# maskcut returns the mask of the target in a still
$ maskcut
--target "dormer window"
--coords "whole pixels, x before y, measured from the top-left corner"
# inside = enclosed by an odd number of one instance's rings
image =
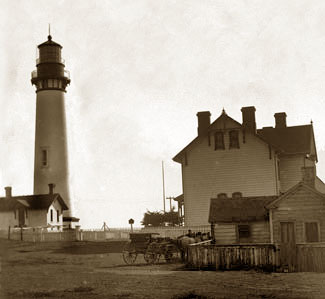
[[[225,149],[224,140],[224,136],[223,132],[216,132],[214,136],[215,138],[215,150],[220,150],[220,149],[224,150]]]
[[[239,135],[237,130],[233,130],[229,132],[229,146],[230,150],[232,148],[239,148]]]

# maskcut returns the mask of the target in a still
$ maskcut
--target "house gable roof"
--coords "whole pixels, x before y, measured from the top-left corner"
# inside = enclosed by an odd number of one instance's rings
[[[53,194],[28,195],[22,196],[12,196],[11,198],[1,197],[0,200],[0,211],[9,210],[15,209],[15,208],[17,204],[22,206],[25,207],[36,210],[48,209],[52,203],[56,200],[58,200],[58,201],[62,207],[63,210],[68,210],[68,206],[67,206],[62,198],[59,193],[55,193]]]
[[[272,209],[277,208],[280,202],[291,196],[297,192],[302,189],[304,189],[317,196],[321,198],[325,199],[325,194],[324,194],[309,186],[305,183],[304,182],[300,182],[294,186],[286,192],[271,202],[267,204],[266,208],[268,209]]]
[[[11,211],[21,207],[24,207],[24,205],[16,200],[14,200],[11,198],[1,198],[0,201],[0,211]]]
[[[226,114],[227,113],[223,110],[221,115],[212,123],[209,126],[206,134],[202,136],[198,136],[195,138],[185,147],[175,156],[173,157],[173,161],[181,163],[181,159],[182,155],[201,139],[207,136],[209,133],[219,129],[218,127],[218,123],[223,122],[221,123],[226,124],[226,122],[229,122],[234,124],[233,128],[226,128],[229,129],[244,129],[243,125],[238,122]],[[258,134],[254,135],[266,144],[271,146],[277,150],[279,150],[278,146],[273,146],[262,136]]]
[[[316,152],[315,139],[314,141],[313,125],[302,125],[300,126],[296,126],[281,128],[266,127],[262,129],[257,130],[257,134],[259,135],[272,145],[282,149],[283,152],[287,154],[311,154],[312,152]],[[317,153],[316,155],[316,161],[317,159]]]
[[[275,200],[278,196],[262,196],[258,197],[245,197],[236,199],[230,198],[212,198],[210,203],[209,220],[210,223],[218,223],[243,222],[258,221],[265,220],[268,214],[268,213],[265,207],[267,204]]]

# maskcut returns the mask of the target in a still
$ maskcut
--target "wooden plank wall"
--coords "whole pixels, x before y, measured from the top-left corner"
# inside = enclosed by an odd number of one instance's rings
[[[298,244],[297,247],[297,271],[300,272],[325,272],[325,244],[323,243],[320,243],[316,244]]]
[[[188,248],[187,264],[188,268],[201,269],[230,270],[235,269],[245,269],[249,268],[254,269],[260,268],[261,269],[276,271],[288,271],[286,265],[282,266],[280,263],[280,252],[275,245],[267,244],[261,244],[257,245],[193,245]],[[321,272],[325,273],[325,243],[318,243],[314,244],[310,243],[308,244],[297,244],[296,249],[297,257],[296,262],[297,264],[295,268],[297,272]]]
[[[191,268],[202,269],[206,268],[210,269],[225,270],[251,268],[260,268],[270,270],[274,270],[276,267],[278,262],[275,245],[265,244],[263,245],[235,245],[231,246],[211,245],[206,245],[190,246],[188,250],[187,266]]]

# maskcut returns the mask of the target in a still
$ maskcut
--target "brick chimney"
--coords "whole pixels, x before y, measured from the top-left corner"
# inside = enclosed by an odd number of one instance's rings
[[[55,184],[51,183],[49,185],[48,183],[49,189],[49,194],[53,194],[54,192]]]
[[[12,187],[8,186],[9,187],[5,187],[5,194],[6,198],[11,198],[12,196]]]
[[[210,119],[211,113],[208,111],[197,112],[198,122],[198,136],[201,136],[207,133],[208,128],[210,125]]]
[[[309,186],[313,188],[315,188],[315,182],[316,172],[316,168],[313,166],[309,167],[302,167],[302,181]]]
[[[256,132],[256,127],[255,112],[256,110],[254,106],[249,106],[247,107],[243,107],[241,108],[243,121],[243,125],[246,130],[251,132],[255,134]]]
[[[286,126],[286,116],[287,116],[285,112],[279,112],[281,113],[276,113],[274,114],[275,120],[275,128],[286,128],[287,124]]]

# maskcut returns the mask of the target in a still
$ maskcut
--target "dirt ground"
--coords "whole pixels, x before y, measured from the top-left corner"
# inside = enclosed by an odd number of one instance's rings
[[[14,241],[0,240],[0,283],[0,298],[125,298],[258,298],[325,298],[325,273],[266,273],[251,271],[193,271],[185,270],[182,264],[178,262],[167,264],[163,262],[156,265],[147,265],[141,256],[133,266],[125,265],[120,252],[124,243],[116,241],[102,243],[76,242],[40,243],[36,244]]]

